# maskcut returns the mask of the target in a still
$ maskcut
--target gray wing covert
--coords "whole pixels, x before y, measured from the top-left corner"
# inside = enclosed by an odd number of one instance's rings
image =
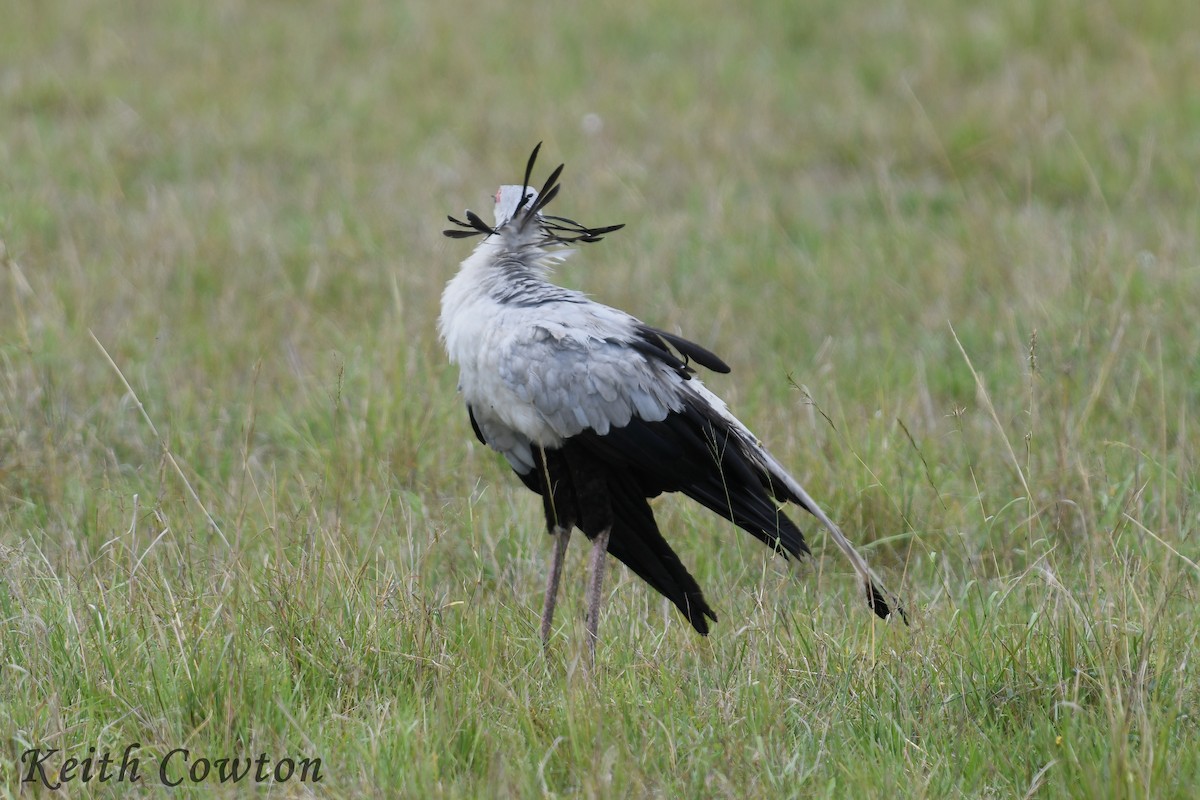
[[[529,336],[513,343],[501,369],[501,380],[520,398],[534,407],[558,436],[566,438],[590,429],[604,436],[610,429],[626,426],[634,416],[650,422],[664,420],[668,413],[681,407],[680,378],[657,363],[649,360],[629,343],[614,337],[602,338],[563,327],[534,326]]]

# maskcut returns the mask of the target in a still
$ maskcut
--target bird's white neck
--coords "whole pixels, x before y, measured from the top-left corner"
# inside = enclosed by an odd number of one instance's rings
[[[452,361],[465,366],[464,361],[479,345],[480,338],[514,310],[577,295],[546,280],[551,264],[562,259],[569,251],[548,252],[540,248],[528,248],[518,251],[506,246],[500,237],[490,237],[478,245],[473,253],[462,263],[459,271],[445,287],[438,325],[440,336]]]

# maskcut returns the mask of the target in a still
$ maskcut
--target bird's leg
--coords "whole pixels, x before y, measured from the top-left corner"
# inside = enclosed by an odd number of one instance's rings
[[[541,637],[543,648],[547,648],[550,635],[553,616],[556,604],[557,594],[570,535],[570,527],[555,526],[551,532],[554,543],[554,547],[544,601],[541,625]]]
[[[604,527],[594,539],[589,560],[589,580],[586,592],[587,613],[586,626],[589,654],[589,663],[594,665],[596,643],[598,639],[598,621],[608,545],[611,527]]]

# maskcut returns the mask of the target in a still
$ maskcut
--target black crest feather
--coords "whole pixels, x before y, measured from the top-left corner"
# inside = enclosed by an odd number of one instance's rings
[[[554,169],[544,183],[535,200],[531,204],[530,180],[542,144],[540,141],[533,149],[526,164],[522,187],[522,198],[511,219],[496,228],[487,225],[479,216],[469,209],[465,211],[466,221],[451,216],[447,219],[458,228],[443,230],[445,236],[456,239],[467,238],[478,235],[493,235],[506,225],[513,224],[521,231],[531,224],[537,225],[542,233],[541,245],[545,246],[570,244],[577,242],[591,243],[600,241],[604,236],[622,228],[623,224],[598,227],[588,227],[566,217],[544,214],[543,210],[559,195],[561,186],[558,182],[565,165],[561,164]]]

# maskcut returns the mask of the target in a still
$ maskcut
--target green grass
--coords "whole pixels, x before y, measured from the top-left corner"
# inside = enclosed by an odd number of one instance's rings
[[[63,2],[15,4],[0,32],[0,642],[0,795],[22,793],[20,755],[31,746],[66,750],[50,763],[140,743],[144,773],[176,746],[206,757],[321,757],[323,781],[276,785],[277,796],[1191,797],[1200,783],[1199,544],[1200,278],[1200,5],[1172,2],[833,3],[545,4],[525,10],[473,4]],[[659,520],[722,618],[706,641],[622,567],[611,573],[595,678],[583,668],[583,547],[573,546],[556,633],[545,657],[536,637],[548,545],[537,502],[471,434],[434,329],[440,291],[471,246],[440,237],[445,213],[487,209],[487,192],[517,177],[531,145],[544,138],[546,165],[567,161],[560,211],[589,223],[628,225],[562,268],[562,281],[713,347],[736,371],[709,380],[851,534],[910,608],[911,628],[874,621],[841,559],[810,524],[817,558],[792,568],[728,525],[672,498],[656,502]],[[123,794],[132,787],[75,783],[71,794]],[[175,794],[239,794],[211,780]]]

